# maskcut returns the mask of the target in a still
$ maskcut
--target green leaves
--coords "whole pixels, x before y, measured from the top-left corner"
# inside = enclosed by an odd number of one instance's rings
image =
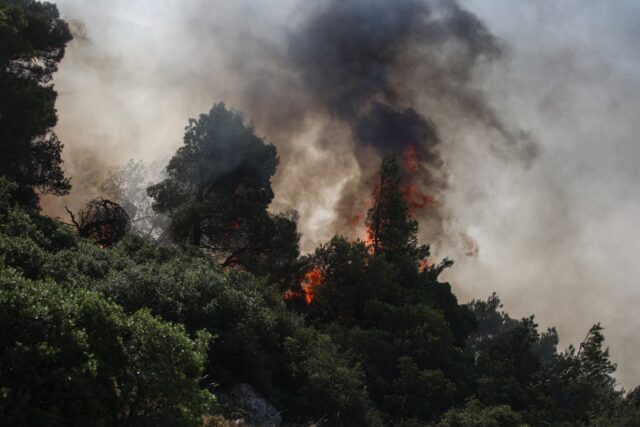
[[[271,275],[275,281],[291,274],[299,253],[296,213],[277,216],[266,211],[274,196],[271,186],[271,178],[275,173],[278,162],[275,146],[266,143],[254,133],[253,126],[245,125],[242,115],[238,112],[227,109],[222,102],[213,106],[207,114],[201,114],[197,120],[191,119],[185,131],[184,142],[167,165],[167,179],[148,188],[148,195],[154,199],[153,207],[157,212],[168,214],[171,220],[169,231],[174,242],[202,247],[225,267],[240,265],[256,275]]]
[[[68,193],[70,185],[61,168],[61,153],[63,146],[52,130],[58,120],[54,106],[57,95],[50,82],[59,62],[63,57],[66,44],[72,39],[66,23],[60,19],[56,6],[50,3],[42,3],[31,0],[17,1],[1,0],[0,5],[0,142],[3,155],[0,159],[0,174],[13,180],[17,184],[12,194],[13,199],[31,208],[37,208],[38,192],[59,195]]]
[[[465,407],[452,409],[446,413],[442,419],[437,425],[437,427],[513,427],[528,426],[523,421],[521,416],[515,412],[507,405],[486,406],[476,399],[472,399],[466,402]]]
[[[0,343],[0,382],[3,396],[0,400],[0,418],[11,425],[94,425],[107,424],[200,425],[202,416],[213,411],[213,395],[199,387],[198,380],[202,375],[210,335],[200,331],[193,340],[187,336],[183,327],[169,324],[154,317],[148,311],[140,311],[128,316],[117,306],[95,293],[77,289],[72,291],[54,283],[27,281],[10,270],[2,269],[0,273]]]
[[[172,325],[155,317],[147,310],[140,310],[128,318],[127,325],[131,335],[124,343],[126,359],[125,373],[116,386],[121,392],[120,399],[128,403],[129,409],[128,423],[134,424],[142,422],[157,425],[200,425],[203,415],[212,413],[215,399],[209,392],[199,387],[198,382],[204,372],[206,357],[211,335],[204,331],[197,332],[194,340],[189,338],[182,325]]]

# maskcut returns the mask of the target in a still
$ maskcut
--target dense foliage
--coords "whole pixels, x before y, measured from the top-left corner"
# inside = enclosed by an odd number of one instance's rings
[[[148,188],[149,195],[154,199],[154,209],[171,217],[170,232],[173,240],[205,248],[212,255],[219,259],[224,266],[242,265],[245,269],[260,274],[275,265],[291,264],[299,256],[295,215],[272,215],[267,210],[274,196],[270,181],[276,170],[278,159],[275,147],[255,135],[253,127],[245,125],[241,114],[227,108],[221,103],[213,106],[209,113],[200,115],[198,120],[191,119],[185,131],[184,144],[170,160],[166,170],[168,178]]]
[[[0,382],[2,386],[2,398],[0,402],[0,419],[7,425],[196,425],[203,415],[211,411],[214,396],[197,385],[203,370],[209,334],[197,333],[193,339],[186,335],[183,327],[166,323],[143,309],[128,316],[117,306],[95,293],[78,289],[71,290],[54,283],[27,280],[8,268],[0,272],[0,321],[3,325],[0,335],[2,354],[0,361]]]
[[[202,367],[202,386],[222,391],[243,381],[252,384],[284,411],[287,419],[304,421],[324,418],[333,422],[377,424],[377,417],[370,405],[363,385],[361,372],[348,356],[340,354],[328,337],[305,325],[301,317],[287,310],[280,295],[262,281],[247,273],[236,271],[225,272],[208,256],[197,250],[186,250],[173,246],[154,246],[133,234],[113,248],[103,249],[91,241],[76,238],[70,230],[43,217],[34,216],[12,205],[9,198],[11,184],[3,180],[2,207],[0,211],[0,264],[14,276],[37,280],[29,283],[36,289],[41,283],[60,292],[59,299],[42,300],[43,310],[59,307],[60,300],[88,295],[100,301],[105,297],[119,305],[107,306],[124,318],[156,319],[157,328],[173,328],[186,340],[195,340],[191,351],[198,351],[199,368],[191,367],[191,374],[181,373],[180,360],[174,360],[176,349],[162,343],[168,337],[147,326],[149,343],[139,342],[140,346],[155,346],[146,351],[144,347],[135,350],[159,357],[168,367],[147,359],[151,367],[159,369],[141,377],[150,381],[174,381],[165,370],[173,363],[176,374],[195,387]],[[61,311],[58,317],[61,321],[66,318],[78,329],[69,334],[94,334],[102,341],[123,341],[118,332],[111,332],[105,320],[96,318],[96,332],[76,323],[69,312]],[[167,391],[180,392],[176,386],[167,383],[160,387],[151,382],[142,384],[153,399],[172,399],[173,405],[181,406],[180,395],[165,395]],[[9,343],[19,327],[28,335],[34,333],[27,318],[39,316],[34,310],[16,324],[3,321],[3,325],[16,325],[6,338]],[[6,398],[19,391],[13,389],[18,386],[33,390],[38,388],[38,382],[3,383]],[[185,423],[192,421],[191,414],[202,414],[202,405],[195,397],[189,403],[201,409],[183,414]],[[28,367],[3,364],[2,371],[13,371],[20,378]],[[42,342],[57,338],[59,332],[54,329],[40,331]],[[119,393],[118,383],[107,383],[105,393]],[[46,372],[52,365],[40,361],[34,365]],[[152,315],[182,326],[176,327],[159,321]],[[114,348],[107,348],[104,354],[117,356]],[[9,409],[24,410],[26,406],[9,405]],[[131,369],[136,369],[135,363],[122,360]],[[91,408],[78,409],[89,417]],[[213,340],[207,345],[204,336],[212,336]],[[83,381],[94,381],[93,377],[83,377]],[[168,425],[176,425],[170,418],[166,418]],[[89,347],[84,350],[88,355],[94,353]],[[88,376],[92,371],[81,371]]]
[[[0,159],[0,174],[15,181],[14,194],[15,199],[32,208],[37,207],[38,199],[37,192],[64,195],[70,188],[69,180],[65,178],[61,166],[61,151],[63,146],[52,130],[58,120],[54,106],[57,95],[51,84],[52,76],[64,55],[66,45],[72,38],[66,23],[60,19],[56,6],[50,3],[41,3],[34,0],[0,0],[0,145],[2,152]]]
[[[210,425],[233,409],[220,403],[233,387],[247,382],[279,410],[286,423],[349,426],[492,426],[550,425],[640,426],[640,388],[625,395],[612,376],[616,368],[605,345],[602,325],[595,324],[578,347],[559,352],[555,328],[540,332],[533,316],[515,320],[503,311],[497,295],[462,306],[439,274],[453,262],[432,263],[428,245],[417,242],[418,224],[410,215],[400,184],[400,168],[394,157],[383,158],[366,221],[367,240],[352,242],[338,235],[309,255],[299,256],[296,212],[276,215],[267,211],[274,196],[270,182],[278,163],[276,148],[260,139],[239,113],[218,104],[187,126],[184,143],[169,162],[164,179],[144,192],[124,190],[124,182],[143,183],[139,165],[131,163],[128,168],[138,174],[131,179],[113,172],[105,187],[140,225],[106,245],[92,233],[82,233],[37,213],[37,192],[62,194],[70,188],[60,169],[61,145],[50,130],[56,121],[55,92],[49,81],[71,37],[55,6],[30,0],[0,0],[0,184],[0,425],[23,426],[109,425],[187,426]],[[99,215],[99,227],[113,227],[111,215]]]
[[[373,194],[374,203],[367,218],[371,243],[349,242],[339,236],[318,249],[310,261],[313,266],[321,271],[323,279],[310,304],[296,304],[316,326],[330,334],[342,349],[355,353],[365,369],[368,389],[377,407],[391,420],[433,420],[454,403],[463,403],[473,388],[473,356],[465,347],[465,340],[474,327],[474,318],[467,308],[458,305],[449,285],[436,281],[440,267],[419,268],[420,263],[428,254],[428,247],[417,245],[417,224],[410,218],[399,188],[398,165],[392,157],[383,161],[380,173],[380,182]]]

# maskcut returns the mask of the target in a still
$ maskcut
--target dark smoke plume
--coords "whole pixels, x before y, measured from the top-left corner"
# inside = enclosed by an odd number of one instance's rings
[[[119,145],[137,150],[123,155],[116,149],[112,167],[129,158],[171,154],[181,142],[180,132],[188,118],[207,110],[216,101],[223,100],[253,120],[259,133],[279,148],[280,166],[274,182],[275,193],[274,212],[295,208],[300,211],[304,250],[310,250],[335,233],[361,238],[364,225],[353,218],[364,218],[375,172],[383,155],[394,154],[412,170],[406,170],[404,186],[414,215],[422,224],[422,237],[437,248],[445,235],[458,235],[458,230],[448,233],[452,217],[446,202],[450,164],[470,128],[478,130],[477,144],[504,157],[531,160],[532,148],[500,120],[476,84],[478,73],[502,56],[500,44],[479,19],[452,0],[327,0],[295,3],[286,25],[277,28],[246,2],[235,3],[213,14],[208,0],[190,0],[180,7],[162,1],[173,27],[186,31],[183,38],[165,34],[173,58],[133,57],[124,65],[116,45],[99,51],[101,33],[76,19],[74,27],[83,31],[68,59],[94,71],[101,84],[87,92],[98,101],[106,97],[98,91],[116,84],[127,96],[111,103],[110,117],[122,110],[121,129],[114,135]],[[167,120],[164,112],[143,129],[125,111],[139,104],[146,111],[151,91],[160,88],[185,107]],[[172,137],[171,150],[157,151],[158,139]],[[82,135],[61,130],[68,148]],[[73,107],[78,116],[86,114],[77,103]],[[103,20],[114,19],[120,7]],[[147,51],[147,46],[136,46],[135,52]],[[147,72],[134,72],[142,63]],[[133,147],[124,140],[140,140]],[[82,199],[96,196],[88,193]]]
[[[405,170],[405,187],[421,202],[415,203],[414,215],[426,225],[428,237],[432,240],[442,239],[447,215],[443,201],[447,184],[447,173],[441,152],[437,120],[449,120],[442,116],[431,119],[428,113],[446,103],[454,112],[491,129],[503,139],[504,144],[518,150],[517,139],[498,118],[479,91],[473,89],[473,75],[477,64],[499,58],[501,51],[497,41],[474,15],[462,9],[453,1],[432,1],[406,0],[396,1],[330,0],[314,6],[300,25],[289,36],[286,60],[299,78],[299,88],[305,94],[296,98],[309,100],[310,110],[328,117],[330,133],[338,126],[345,126],[349,141],[337,140],[328,135],[322,139],[323,144],[351,144],[360,173],[344,185],[336,207],[335,230],[354,237],[359,232],[353,228],[355,222],[364,215],[376,168],[381,156],[394,153],[399,159],[410,163],[409,170]]]
[[[439,142],[439,138],[433,125],[412,108],[406,108],[402,110],[396,110],[386,104],[375,102],[368,113],[359,119],[355,131],[356,139],[360,144],[371,147],[380,152],[400,154],[409,146],[417,145],[423,154],[434,162],[439,159],[435,147]]]

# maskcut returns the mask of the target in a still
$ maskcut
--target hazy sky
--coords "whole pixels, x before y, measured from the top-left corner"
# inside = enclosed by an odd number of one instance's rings
[[[640,121],[637,116],[640,111],[640,4],[633,1],[463,0],[459,4],[477,15],[497,38],[503,51],[501,59],[477,68],[472,81],[505,124],[527,132],[537,148],[537,157],[526,163],[492,149],[491,135],[453,115],[439,123],[437,119],[450,111],[445,97],[418,102],[440,127],[449,185],[444,203],[451,213],[446,226],[453,236],[470,235],[479,245],[477,257],[466,257],[454,240],[438,248],[438,256],[452,256],[457,263],[446,275],[461,299],[484,298],[496,290],[512,316],[535,314],[541,326],[557,325],[563,346],[580,341],[594,322],[602,322],[613,360],[619,363],[618,379],[627,388],[640,383],[640,309],[640,232],[636,222],[640,215]],[[77,32],[56,78],[60,121],[57,131],[64,144],[67,170],[76,191],[71,199],[49,203],[52,210],[91,195],[109,165],[118,165],[131,158],[154,159],[171,154],[181,143],[186,120],[208,110],[214,101],[222,101],[249,114],[259,132],[277,145],[281,153],[281,167],[275,181],[276,209],[299,208],[306,251],[333,236],[334,210],[344,184],[359,173],[349,147],[321,144],[327,128],[320,116],[305,115],[296,109],[299,93],[281,84],[292,71],[277,59],[287,38],[309,11],[304,0],[265,1],[167,0],[58,0],[61,11]],[[251,92],[279,93],[277,106],[252,103]],[[298,129],[284,131],[273,119],[300,121]],[[340,165],[341,175],[321,173],[329,165]],[[340,139],[339,128],[330,136]]]

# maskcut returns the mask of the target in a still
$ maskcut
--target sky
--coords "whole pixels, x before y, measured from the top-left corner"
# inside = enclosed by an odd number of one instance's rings
[[[640,4],[634,1],[460,0],[459,5],[476,16],[493,36],[502,53],[497,58],[459,65],[460,56],[438,53],[456,51],[448,42],[426,46],[437,53],[424,53],[422,44],[409,45],[413,50],[393,64],[393,84],[401,100],[437,125],[441,142],[437,147],[446,184],[440,189],[442,214],[435,232],[430,221],[422,222],[421,238],[439,243],[434,246],[435,257],[451,257],[457,263],[444,275],[462,302],[498,293],[511,316],[535,315],[540,327],[557,326],[562,347],[580,342],[593,323],[602,322],[620,383],[628,389],[640,383],[640,366],[635,359],[640,350],[640,232],[635,218],[640,218],[640,120],[636,119],[640,108]],[[361,189],[368,153],[356,150],[348,126],[323,110],[332,103],[316,101],[319,95],[300,84],[308,70],[301,65],[292,66],[291,43],[310,34],[299,29],[317,12],[303,0],[266,1],[170,0],[57,0],[62,16],[71,23],[75,36],[55,78],[60,122],[55,130],[65,145],[65,166],[75,188],[69,198],[45,201],[45,208],[54,215],[94,195],[109,166],[119,166],[131,158],[152,162],[170,156],[181,143],[186,120],[208,110],[214,102],[223,101],[242,112],[255,123],[257,133],[276,145],[280,153],[280,169],[274,180],[274,210],[299,209],[303,249],[309,251],[338,232],[348,233],[335,217],[348,189]],[[449,68],[470,72],[459,80],[440,75]],[[482,114],[466,107],[469,99],[482,105]],[[469,239],[477,244],[478,252],[466,256]],[[438,67],[428,67],[419,61],[437,61]],[[511,136],[526,143],[510,144]],[[319,9],[333,0],[317,2]],[[496,126],[508,130],[497,135]]]

